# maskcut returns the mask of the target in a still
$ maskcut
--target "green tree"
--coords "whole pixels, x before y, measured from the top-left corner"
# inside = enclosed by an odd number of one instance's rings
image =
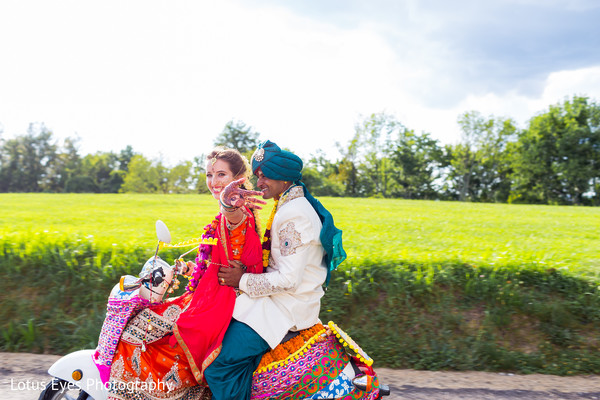
[[[346,147],[338,146],[342,159],[339,166],[339,173],[342,182],[346,187],[346,194],[353,196],[372,196],[376,195],[386,197],[391,195],[396,184],[391,157],[393,137],[403,126],[394,117],[384,113],[375,113],[365,118],[355,126],[355,134]]]
[[[600,106],[586,97],[575,96],[571,100],[567,99],[561,104],[550,106],[548,111],[532,118],[528,128],[521,135],[515,148],[513,160],[513,177],[514,183],[510,198],[510,202],[519,202],[553,204],[572,204],[579,205],[587,202],[598,204],[600,196],[597,190],[600,173]]]
[[[250,158],[259,143],[259,133],[254,131],[252,127],[246,125],[243,121],[232,120],[227,122],[223,130],[214,141],[214,146],[222,146],[238,150],[242,154],[249,158]]]
[[[167,178],[167,193],[189,193],[193,192],[196,185],[193,172],[193,163],[190,161],[185,161],[176,165],[168,171]]]
[[[135,154],[131,159],[128,166],[128,171],[125,173],[120,192],[147,193],[189,193],[194,192],[198,185],[196,181],[197,177],[194,172],[194,164],[189,161],[183,161],[171,168],[165,165],[161,159],[152,161],[139,154]]]
[[[98,152],[94,154],[89,154],[84,157],[81,162],[81,167],[76,175],[73,175],[67,182],[65,186],[65,191],[72,192],[118,193],[123,183],[125,172],[119,168],[122,164],[120,156],[112,152]]]
[[[440,179],[440,169],[446,166],[447,162],[444,156],[444,151],[437,140],[431,138],[428,133],[417,134],[412,130],[402,127],[398,133],[398,137],[393,146],[391,156],[394,168],[394,178],[399,185],[394,191],[393,195],[409,199],[434,199],[438,197],[435,181]]]
[[[121,150],[121,151],[117,157],[118,163],[119,161],[118,170],[123,171],[125,174],[128,170],[129,163],[133,157],[137,154],[133,149],[131,145],[127,145],[125,149]]]
[[[205,156],[198,156],[193,158],[192,175],[192,181],[194,185],[194,192],[199,193],[203,193],[205,194],[210,193],[206,184],[206,160]]]
[[[52,132],[41,123],[29,124],[27,134],[5,141],[0,151],[0,157],[2,161],[0,173],[0,192],[39,192],[50,189],[48,186],[52,165],[55,161],[57,152],[57,145],[54,141]]]
[[[159,193],[163,190],[163,185],[160,168],[154,163],[142,155],[138,154],[132,157],[129,163],[128,171],[124,177],[124,181],[119,191],[125,193]]]
[[[448,177],[460,201],[506,201],[510,188],[510,160],[508,151],[509,145],[516,137],[516,129],[513,121],[509,119],[490,117],[486,119],[479,112],[471,111],[460,115],[458,122],[461,128],[461,142],[449,148],[451,168]]]
[[[390,197],[395,181],[393,178],[394,170],[393,172],[391,158],[393,136],[405,127],[392,116],[384,113],[372,114],[355,127],[355,136],[360,153],[362,153],[362,162],[359,167],[359,170],[363,176],[363,187],[365,188],[366,194],[370,196],[376,194],[386,197]]]
[[[313,195],[318,196],[333,196],[337,197],[343,195],[345,191],[344,185],[339,181],[339,170],[338,165],[328,160],[322,150],[318,150],[305,165],[302,172],[302,180]]]
[[[349,145],[345,148],[338,142],[336,144],[340,153],[341,153],[342,157],[338,164],[338,180],[345,188],[345,196],[358,197],[362,195],[359,180],[359,173],[357,168],[358,158],[358,152],[357,139],[353,138],[348,144]]]
[[[67,138],[63,141],[63,145],[57,149],[57,153],[53,163],[49,166],[48,176],[47,174],[44,190],[52,192],[65,192],[67,184],[73,177],[81,173],[82,161],[78,146],[80,138]]]

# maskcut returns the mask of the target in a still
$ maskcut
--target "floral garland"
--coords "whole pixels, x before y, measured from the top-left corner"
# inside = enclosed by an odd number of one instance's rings
[[[253,375],[285,365],[310,349],[313,344],[324,340],[324,335],[326,335],[326,329],[320,322],[313,326],[313,327],[300,331],[298,335],[284,343],[280,344],[274,349],[265,354],[262,358],[257,368]]]
[[[195,260],[196,265],[186,288],[186,292],[190,293],[194,292],[200,280],[206,271],[208,266],[209,261],[213,246],[211,244],[201,244],[198,250],[198,254]],[[216,239],[216,229],[217,229],[221,214],[219,213],[212,222],[204,227],[205,232],[201,237],[203,241],[207,241],[209,243]]]
[[[266,227],[265,233],[263,237],[262,247],[263,261],[263,268],[267,268],[269,264],[269,259],[271,248],[271,229],[273,221],[277,208],[279,200],[275,198],[273,207],[269,218],[267,222]]]

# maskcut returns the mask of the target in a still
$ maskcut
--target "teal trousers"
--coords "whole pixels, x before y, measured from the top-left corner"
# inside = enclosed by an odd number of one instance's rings
[[[270,348],[266,341],[259,336],[254,330],[247,325],[236,320],[232,319],[223,339],[221,352],[213,362],[206,368],[204,375],[215,400],[250,400],[252,377],[262,357]]]

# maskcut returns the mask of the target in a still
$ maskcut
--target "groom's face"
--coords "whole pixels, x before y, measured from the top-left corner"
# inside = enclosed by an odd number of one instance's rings
[[[262,191],[262,195],[264,199],[278,198],[291,185],[285,181],[276,180],[268,178],[263,174],[262,170],[258,169],[256,173],[258,179],[257,183],[257,187]]]

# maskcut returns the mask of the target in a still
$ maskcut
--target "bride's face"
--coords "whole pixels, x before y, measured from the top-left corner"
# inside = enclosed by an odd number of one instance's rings
[[[225,160],[218,159],[214,164],[210,160],[207,162],[206,175],[206,184],[213,197],[218,200],[223,189],[230,183],[235,180],[235,179],[229,165]]]

